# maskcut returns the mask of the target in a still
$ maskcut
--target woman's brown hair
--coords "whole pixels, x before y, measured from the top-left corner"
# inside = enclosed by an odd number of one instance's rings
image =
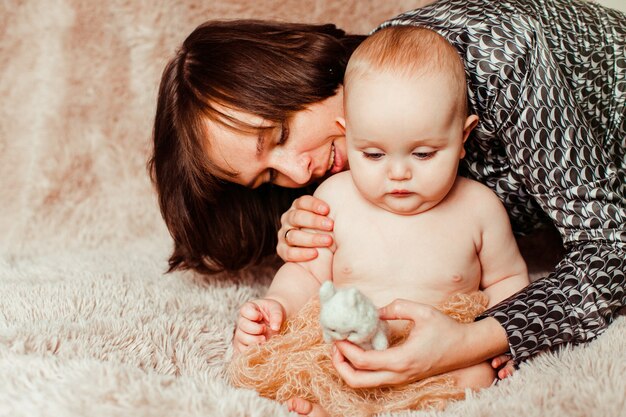
[[[286,122],[293,113],[334,95],[342,81],[349,56],[365,36],[347,34],[333,25],[308,25],[247,20],[243,21],[212,21],[202,24],[189,35],[180,49],[165,67],[159,89],[153,135],[154,145],[148,168],[158,194],[161,212],[175,245],[167,271],[190,268],[203,273],[234,271],[256,263],[266,256],[275,252],[280,216],[297,196],[313,191],[309,189],[287,189],[268,184],[253,190],[221,180],[213,174],[215,168],[205,155],[210,141],[204,126],[207,120],[225,124],[235,129],[255,129],[229,117],[219,109],[232,108],[256,115],[279,125]]]

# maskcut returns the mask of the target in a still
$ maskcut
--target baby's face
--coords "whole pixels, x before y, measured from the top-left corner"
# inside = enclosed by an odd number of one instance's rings
[[[433,207],[445,198],[455,181],[459,162],[464,155],[463,143],[472,127],[465,131],[466,124],[472,122],[461,114],[458,104],[458,92],[436,75],[416,78],[385,72],[372,72],[351,81],[346,88],[346,132],[348,156],[353,179],[361,194],[369,201],[384,209],[397,214],[409,215],[421,213]]]

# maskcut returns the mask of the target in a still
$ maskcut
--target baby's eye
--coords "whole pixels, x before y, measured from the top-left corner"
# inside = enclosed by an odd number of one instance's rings
[[[435,151],[431,151],[433,152],[414,152],[413,154],[416,158],[420,160],[424,160],[429,159],[435,155]]]
[[[381,159],[384,155],[383,153],[373,152],[363,152],[363,154],[364,158],[373,160],[377,160]]]

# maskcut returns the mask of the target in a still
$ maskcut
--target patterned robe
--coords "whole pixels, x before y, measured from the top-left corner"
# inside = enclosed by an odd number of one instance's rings
[[[626,302],[626,31],[626,15],[593,3],[559,0],[444,0],[403,14],[381,25],[418,25],[431,28],[449,40],[457,49],[465,63],[471,112],[480,116],[480,123],[466,144],[467,154],[462,167],[462,174],[483,182],[499,196],[507,207],[514,230],[523,232],[547,221],[553,222],[562,236],[568,253],[552,273],[486,312],[482,317],[491,316],[498,320],[507,332],[511,355],[518,362],[546,349],[553,349],[563,344],[589,341],[603,332]]]

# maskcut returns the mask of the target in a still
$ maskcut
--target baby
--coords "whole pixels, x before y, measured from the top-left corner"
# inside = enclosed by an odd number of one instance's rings
[[[290,318],[317,293],[322,283],[331,279],[336,287],[356,287],[380,307],[400,298],[436,306],[455,294],[482,291],[489,297],[489,306],[496,304],[529,284],[527,270],[511,230],[507,214],[499,199],[485,185],[457,175],[459,161],[465,156],[464,143],[478,122],[477,115],[468,115],[464,67],[456,51],[447,41],[428,29],[405,26],[384,29],[367,38],[352,55],[346,71],[344,93],[345,120],[337,119],[345,130],[350,170],[331,176],[316,189],[315,196],[329,203],[334,224],[334,246],[320,250],[317,259],[301,263],[286,263],[280,268],[264,298],[246,303],[241,309],[233,342],[236,350],[242,351],[254,344],[262,343],[277,333],[285,319]],[[488,362],[453,372],[457,386],[478,389],[491,385],[495,375]],[[400,322],[389,322],[392,332],[398,330]],[[291,408],[305,413],[297,401]]]

